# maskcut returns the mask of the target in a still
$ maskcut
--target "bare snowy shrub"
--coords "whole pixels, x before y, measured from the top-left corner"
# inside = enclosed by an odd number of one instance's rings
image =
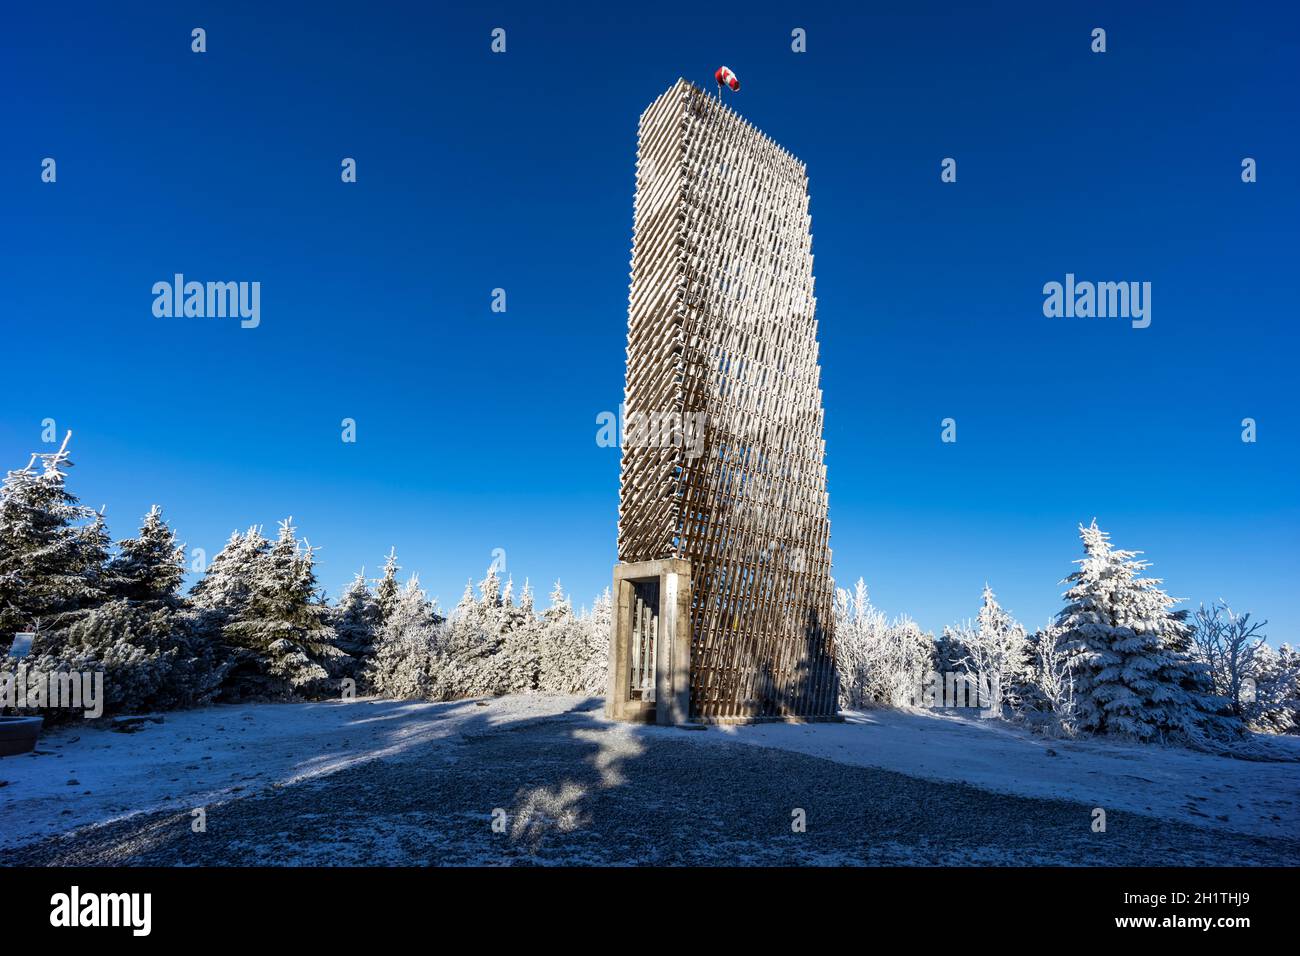
[[[836,597],[836,662],[840,680],[840,707],[855,709],[876,706],[903,707],[915,704],[917,693],[934,667],[934,640],[905,615],[889,623],[883,613],[870,604],[865,583],[859,578],[852,595],[840,588]]]
[[[1229,701],[1233,714],[1255,729],[1270,730],[1286,730],[1292,726],[1297,676],[1295,672],[1279,665],[1280,655],[1267,645],[1263,629],[1268,622],[1251,622],[1249,612],[1238,616],[1223,600],[1208,607],[1202,604],[1194,614],[1190,637],[1192,655],[1208,667],[1216,693]]]
[[[1051,728],[1066,736],[1073,736],[1076,732],[1075,673],[1076,656],[1063,638],[1064,632],[1054,625],[1048,624],[1038,635],[1034,673],[1036,686],[1052,720]]]

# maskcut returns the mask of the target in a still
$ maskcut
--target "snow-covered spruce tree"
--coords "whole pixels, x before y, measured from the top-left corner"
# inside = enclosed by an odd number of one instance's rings
[[[945,630],[945,644],[955,644],[960,650],[959,667],[976,680],[982,698],[986,694],[993,698],[987,703],[981,698],[981,706],[991,706],[1001,713],[1005,705],[1017,710],[1023,702],[1025,685],[1031,682],[1031,665],[1026,631],[997,601],[994,593],[986,582],[982,594],[982,602],[976,626]]]
[[[480,659],[497,646],[487,638],[487,632],[494,627],[481,601],[476,600],[471,582],[467,580],[463,594],[438,635],[428,665],[429,690],[423,695],[432,699],[448,700],[471,695],[471,689],[480,685]]]
[[[1080,567],[1063,582],[1071,585],[1065,594],[1066,605],[1056,618],[1071,649],[1080,655],[1075,688],[1080,727],[1084,730],[1150,740],[1197,737],[1206,732],[1222,734],[1234,731],[1234,721],[1222,715],[1226,702],[1214,696],[1207,669],[1188,655],[1189,637],[1185,610],[1171,610],[1179,602],[1160,589],[1161,579],[1142,577],[1150,562],[1137,560],[1137,552],[1115,549],[1094,520],[1089,527],[1079,526],[1086,556],[1075,562]]]
[[[538,688],[544,692],[565,694],[586,693],[603,693],[607,677],[611,600],[608,590],[598,598],[591,612],[581,616],[576,615],[558,580],[550,595],[551,606],[543,613],[538,636],[540,662]]]
[[[538,630],[539,673],[538,684],[540,690],[550,693],[571,693],[578,682],[581,653],[577,649],[584,641],[582,626],[573,611],[572,605],[564,593],[560,582],[556,581],[550,593],[550,606],[543,612]]]
[[[252,526],[244,533],[234,532],[206,569],[202,577],[191,589],[189,596],[190,609],[187,616],[191,633],[211,646],[224,667],[227,686],[223,688],[223,696],[238,699],[248,685],[247,677],[259,675],[262,661],[256,651],[240,646],[227,630],[247,606],[260,563],[270,545],[257,526]]]
[[[338,602],[329,612],[329,620],[334,633],[334,644],[350,658],[345,675],[357,679],[365,670],[365,664],[373,657],[381,623],[381,616],[378,603],[362,572],[357,574],[340,597]]]
[[[184,551],[156,504],[144,518],[138,536],[119,541],[117,553],[108,564],[107,578],[116,599],[91,612],[87,618],[67,630],[64,654],[126,660],[128,655],[112,645],[134,645],[159,664],[154,670],[156,682],[148,687],[148,680],[108,668],[106,678],[112,703],[117,685],[134,685],[135,690],[123,690],[116,706],[162,710],[208,702],[214,697],[226,672],[220,649],[201,628],[195,628],[193,615],[186,613],[180,593],[184,572]]]
[[[549,595],[550,604],[544,615],[547,619],[567,617],[573,616],[572,601],[564,591],[561,581],[557,578]]]
[[[100,605],[59,632],[57,653],[29,664],[29,669],[37,670],[56,660],[55,670],[104,671],[105,714],[159,711],[206,703],[214,698],[223,675],[218,663],[205,654],[205,647],[195,649],[174,608],[133,602],[119,598]]]
[[[960,673],[962,669],[961,662],[966,654],[958,636],[951,628],[945,627],[935,641],[935,670],[939,675]]]
[[[25,468],[8,472],[0,491],[0,634],[10,639],[16,631],[36,631],[35,653],[40,653],[45,632],[64,626],[107,599],[104,576],[108,539],[101,514],[84,506],[66,489],[64,468],[68,467],[67,438],[58,453],[34,454]]]
[[[82,533],[81,575],[87,598],[82,607],[63,619],[68,622],[93,609],[114,595],[114,584],[108,569],[111,540],[104,515],[101,511],[95,513],[90,522],[81,529]]]
[[[489,684],[498,688],[497,693],[512,693],[536,691],[539,687],[540,653],[539,647],[541,624],[534,613],[514,604],[512,599],[514,582],[508,578],[502,593],[497,618],[497,629],[502,639],[502,646],[490,660]]]
[[[233,696],[286,697],[297,694],[311,696],[321,695],[334,688],[330,679],[340,675],[343,653],[333,646],[333,635],[325,619],[326,609],[318,593],[315,579],[313,549],[298,542],[291,518],[282,522],[277,540],[255,559],[248,597],[222,631],[229,641],[253,655],[232,671]]]
[[[1289,645],[1284,644],[1276,651],[1264,643],[1257,654],[1255,675],[1243,689],[1243,716],[1252,730],[1270,733],[1287,733],[1300,729],[1300,657]]]
[[[137,537],[119,540],[116,554],[108,563],[108,576],[114,596],[150,606],[167,605],[173,607],[179,605],[179,590],[184,577],[184,548],[178,542],[174,531],[165,523],[160,506],[154,505],[144,519]]]
[[[258,526],[253,526],[244,533],[234,532],[206,569],[204,576],[191,588],[190,597],[196,607],[215,612],[231,618],[247,605],[260,564],[270,545]]]
[[[610,638],[613,616],[613,604],[611,591],[608,587],[595,599],[590,613],[581,617],[586,633],[586,643],[582,648],[584,665],[579,672],[575,692],[604,696],[607,692]]]
[[[156,710],[178,705],[167,692],[175,652],[149,651],[146,645],[163,643],[165,628],[156,626],[153,615],[135,613],[126,602],[118,600],[107,603],[78,618],[57,634],[59,645],[54,651],[32,654],[20,660],[12,658],[0,658],[0,669],[12,672],[23,666],[29,674],[52,675],[74,672],[80,674],[103,672],[103,714]],[[80,719],[85,711],[66,708],[46,708],[39,712],[48,724],[63,723]],[[157,635],[144,634],[137,629],[140,625],[157,630]]]
[[[888,706],[899,707],[920,706],[917,689],[925,684],[934,670],[935,639],[932,633],[923,631],[917,623],[904,613],[895,617],[886,630],[887,665],[883,670],[889,678],[882,688],[882,698]]]
[[[1300,733],[1300,654],[1285,642],[1276,651],[1267,654],[1261,683],[1265,702],[1256,721],[1256,729],[1277,733]]]
[[[535,618],[505,603],[495,569],[491,568],[479,586],[479,599],[475,599],[468,586],[450,621],[434,658],[435,699],[488,696],[531,691],[537,688],[538,656]]]
[[[363,684],[372,692],[392,699],[430,699],[434,697],[433,656],[445,623],[420,587],[416,576],[412,576],[391,602],[388,612],[379,628],[373,657],[366,662]]]
[[[380,622],[384,621],[396,604],[401,590],[396,574],[401,570],[396,559],[395,548],[391,548],[389,553],[386,557],[382,576],[377,580],[374,595]]]
[[[595,601],[591,612],[576,615],[558,583],[547,611],[539,618],[535,613],[531,587],[526,583],[517,606],[509,580],[504,589],[495,573],[489,570],[476,595],[470,583],[448,621],[431,612],[422,592],[413,581],[403,589],[388,620],[382,625],[375,658],[368,671],[373,690],[386,697],[442,700],[532,692],[600,694],[605,690],[612,602],[608,590]]]
[[[210,646],[192,634],[178,594],[183,571],[175,538],[156,507],[146,518],[139,537],[124,539],[102,575],[106,590],[117,596],[79,614],[63,618],[59,626],[45,632],[38,654],[23,662],[30,672],[100,671],[104,674],[105,714],[171,709],[210,701],[220,683],[223,671]],[[76,716],[81,712],[61,711],[48,719]],[[107,535],[100,521],[96,533]],[[96,542],[96,553],[104,546]]]

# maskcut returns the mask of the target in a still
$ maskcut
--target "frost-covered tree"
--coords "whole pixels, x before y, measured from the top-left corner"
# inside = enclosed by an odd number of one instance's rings
[[[1244,709],[1243,716],[1251,728],[1262,732],[1279,733],[1293,732],[1300,728],[1300,656],[1286,643],[1275,650],[1265,643],[1257,654],[1257,664],[1253,685],[1245,685],[1243,696]]]
[[[586,632],[586,643],[582,650],[583,665],[579,672],[575,692],[602,695],[607,693],[610,639],[613,616],[613,603],[611,591],[608,587],[596,599],[589,614],[582,617]]]
[[[255,525],[244,533],[234,532],[206,569],[204,575],[191,590],[191,599],[196,607],[215,612],[226,617],[234,616],[244,609],[249,599],[263,559],[271,544]]]
[[[332,632],[326,622],[324,605],[317,592],[312,548],[299,542],[290,518],[282,522],[277,540],[255,559],[247,600],[233,615],[223,632],[228,640],[248,653],[234,674],[237,693],[284,697],[293,694],[319,694],[327,691],[329,677],[339,674],[342,652],[332,645]]]
[[[835,650],[837,668],[839,672],[840,706],[849,709],[863,709],[877,704],[871,685],[877,666],[877,657],[884,644],[887,621],[885,614],[871,605],[864,580],[859,578],[852,596],[844,589],[837,589]]]
[[[558,581],[551,594],[551,605],[544,613],[538,629],[539,661],[538,689],[551,693],[603,693],[607,675],[611,599],[608,589],[597,599],[591,613],[581,616],[575,615],[571,604]]]
[[[539,691],[553,693],[604,693],[612,602],[608,590],[595,601],[591,611],[577,616],[558,582],[550,606],[539,618],[533,606],[531,587],[526,583],[518,605],[505,597],[514,590],[507,580],[504,590],[499,579],[491,569],[476,591],[467,583],[465,592],[448,620],[426,613],[423,594],[413,582],[402,591],[392,617],[383,625],[371,671],[374,691],[386,696],[445,700]]]
[[[135,602],[120,597],[95,608],[58,633],[54,657],[60,663],[53,669],[80,671],[105,671],[106,714],[168,710],[208,703],[216,697],[225,675],[225,665],[208,642],[196,637],[176,609],[162,602]]]
[[[513,580],[508,578],[501,593],[501,602],[498,608],[498,615],[499,627],[503,632],[509,633],[530,627],[535,624],[535,616],[530,610],[526,610],[522,605],[516,606],[513,599]]]
[[[184,574],[184,550],[163,518],[161,509],[155,505],[143,520],[139,535],[118,542],[118,552],[108,564],[106,576],[116,597],[70,629],[62,641],[61,654],[70,657],[104,660],[111,706],[123,708],[162,710],[208,702],[216,695],[227,670],[221,649],[185,605],[179,593]],[[132,646],[144,653],[145,670],[125,650]]]
[[[1232,713],[1253,728],[1280,733],[1290,728],[1297,690],[1297,673],[1285,665],[1286,656],[1268,646],[1263,630],[1267,622],[1252,622],[1250,613],[1237,615],[1226,602],[1220,601],[1207,607],[1203,603],[1194,614],[1191,630],[1191,645],[1193,656],[1208,667],[1216,694],[1227,699]]]
[[[840,707],[855,709],[875,706],[900,707],[917,705],[934,667],[935,641],[910,619],[902,615],[891,622],[871,604],[865,583],[859,578],[852,595],[844,589],[837,590],[835,609],[836,617],[836,662],[840,679]]]
[[[191,634],[211,647],[215,658],[220,661],[229,684],[226,695],[238,699],[246,690],[257,692],[250,684],[261,680],[263,660],[255,651],[239,646],[239,641],[226,631],[246,609],[263,559],[270,546],[258,527],[252,526],[244,533],[234,532],[206,569],[202,577],[190,590],[190,610],[185,614]]]
[[[57,453],[34,454],[25,468],[8,472],[0,491],[0,641],[6,650],[15,631],[37,631],[36,651],[41,650],[41,632],[63,626],[107,599],[104,571],[108,540],[102,515],[82,505],[67,488],[65,468],[70,467],[66,441]]]
[[[1257,681],[1262,671],[1262,648],[1266,647],[1266,639],[1262,631],[1268,622],[1251,622],[1249,612],[1238,616],[1226,602],[1220,601],[1208,607],[1200,605],[1194,615],[1190,635],[1193,655],[1208,667],[1216,692],[1228,700],[1233,714],[1244,719],[1248,705],[1254,702]]]
[[[1037,693],[1037,702],[1050,719],[1049,729],[1066,736],[1074,736],[1077,725],[1077,709],[1075,699],[1075,677],[1078,655],[1064,639],[1064,631],[1052,622],[1037,632],[1032,643],[1034,652],[1034,683]]]
[[[1257,722],[1258,729],[1279,733],[1287,732],[1292,733],[1300,732],[1300,653],[1284,642],[1277,650],[1266,655],[1264,675],[1260,682],[1265,689],[1266,703],[1261,709]]]
[[[1017,708],[1021,705],[1025,686],[1032,679],[1029,645],[1025,628],[1000,606],[993,591],[986,582],[982,595],[982,602],[976,625],[945,630],[945,646],[953,643],[960,651],[959,666],[977,681],[981,696],[981,705],[993,708],[1000,714],[1004,705]],[[982,700],[987,694],[991,700]]]
[[[512,581],[508,579],[502,592],[499,603],[488,611],[490,621],[502,641],[496,652],[486,660],[489,671],[488,685],[497,688],[497,693],[512,693],[538,690],[539,684],[541,623],[534,614],[514,605],[511,598],[513,591]]]
[[[334,645],[355,660],[358,666],[373,655],[381,621],[379,605],[364,576],[364,572],[359,572],[344,590],[335,607],[330,610],[329,616],[335,637]]]
[[[502,601],[500,581],[494,568],[490,568],[480,586],[477,600],[468,587],[449,622],[434,659],[435,694],[438,699],[486,696],[532,691],[537,688],[538,660],[535,619],[518,608],[506,606]]]
[[[115,596],[143,604],[176,606],[179,601],[179,591],[185,574],[184,549],[178,542],[174,531],[165,523],[160,506],[154,505],[144,519],[137,536],[119,541],[117,553],[108,564],[108,574]]]
[[[966,654],[960,642],[959,637],[951,628],[945,626],[935,641],[934,659],[936,672],[940,674],[954,674],[962,671],[961,663]]]
[[[1119,734],[1143,740],[1166,739],[1169,735],[1198,736],[1202,731],[1231,732],[1233,723],[1219,715],[1226,702],[1213,696],[1207,668],[1190,658],[1187,611],[1172,609],[1179,602],[1160,589],[1161,579],[1142,577],[1150,562],[1137,559],[1138,552],[1115,549],[1094,520],[1089,527],[1079,526],[1086,557],[1075,562],[1080,568],[1067,578],[1066,605],[1056,619],[1071,649],[1081,657],[1075,686],[1080,728],[1094,732]]]
[[[565,593],[561,582],[557,578],[549,595],[550,605],[545,613],[545,617],[562,616],[567,615],[572,616],[573,612],[572,602]]]
[[[374,656],[366,665],[366,684],[374,693],[394,699],[428,699],[434,696],[433,659],[444,623],[418,582],[418,578],[413,576],[396,595],[379,629]]]
[[[111,541],[104,515],[102,511],[95,513],[90,522],[82,529],[82,542],[81,569],[83,585],[88,595],[80,610],[90,610],[112,597],[114,592],[114,582],[110,575],[108,565]]]
[[[547,693],[570,693],[578,681],[581,652],[576,649],[584,642],[581,625],[558,580],[550,593],[550,606],[543,612],[539,627],[539,687]]]
[[[175,538],[155,507],[145,519],[140,535],[120,542],[116,556],[108,560],[109,536],[102,514],[81,507],[65,486],[63,467],[68,465],[66,443],[56,454],[35,456],[25,471],[11,474],[0,509],[0,527],[21,528],[0,550],[1,578],[9,584],[26,579],[27,611],[41,626],[26,667],[40,671],[103,671],[107,712],[165,709],[210,701],[225,672],[219,653],[196,631],[179,595],[183,571]],[[44,469],[38,475],[31,465],[42,458]]]
[[[490,613],[491,609],[500,608],[503,604],[500,579],[494,566],[490,566],[487,571],[484,580],[479,583],[480,598],[479,602],[485,613]]]
[[[386,557],[382,577],[376,582],[375,599],[381,622],[386,619],[398,600],[400,589],[397,579],[397,574],[400,569],[396,559],[395,548],[391,548],[389,553]]]

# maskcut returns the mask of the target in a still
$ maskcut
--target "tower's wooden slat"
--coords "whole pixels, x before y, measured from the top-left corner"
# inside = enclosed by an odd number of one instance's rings
[[[618,547],[620,561],[688,558],[692,575],[691,717],[708,718],[815,716],[833,713],[836,705],[828,508],[806,169],[803,164],[713,97],[681,79],[646,110],[640,122],[628,330],[625,412],[630,423],[665,414],[703,421],[703,434],[678,440],[664,434],[630,433],[623,449]]]

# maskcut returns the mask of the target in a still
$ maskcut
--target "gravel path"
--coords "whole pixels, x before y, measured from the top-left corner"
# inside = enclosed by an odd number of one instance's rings
[[[1300,841],[1221,832],[1119,810],[1107,811],[1106,833],[1092,832],[1092,807],[1073,802],[1006,795],[752,745],[703,743],[690,731],[645,733],[572,715],[500,726],[469,727],[455,743],[419,746],[398,759],[387,759],[205,805],[206,832],[192,832],[192,812],[156,811],[42,840],[4,853],[6,865],[346,865],[653,864],[1202,865],[1294,865],[1300,861]],[[803,810],[807,832],[792,831],[796,808]],[[505,810],[504,833],[492,828],[495,809]]]

